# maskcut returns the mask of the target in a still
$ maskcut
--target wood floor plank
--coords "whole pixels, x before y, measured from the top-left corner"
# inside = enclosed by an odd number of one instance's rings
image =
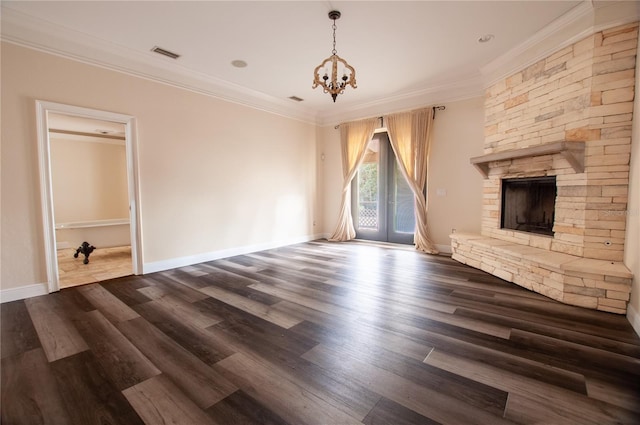
[[[147,276],[147,280],[155,286],[159,287],[164,290],[185,301],[191,303],[201,300],[207,297],[206,295],[184,284],[180,278],[177,278],[175,274],[170,272],[157,272],[159,273],[154,273]]]
[[[222,342],[211,333],[201,328],[192,326],[178,319],[165,310],[157,308],[157,305],[152,303],[146,303],[135,306],[136,311],[150,323],[169,337],[178,344],[191,353],[207,365],[212,365],[234,353],[234,349],[224,342]]]
[[[46,296],[36,297],[25,300],[25,304],[29,312],[30,316],[48,360],[51,362],[89,349],[86,343],[74,326],[65,307],[59,296],[51,296]]]
[[[205,294],[237,308],[287,329],[297,324],[301,321],[286,314],[278,311],[269,306],[222,289],[211,286],[199,289]]]
[[[59,423],[70,424],[165,423],[275,424],[302,425],[318,423],[411,424],[593,424],[604,425],[640,423],[640,339],[626,317],[562,304],[444,256],[426,255],[409,246],[359,241],[336,243],[317,240],[140,276],[129,276],[0,306],[2,424]]]
[[[242,276],[222,271],[222,275],[215,273],[202,276],[199,280],[202,284],[201,288],[208,286],[216,287],[236,294],[269,306],[281,301],[279,298],[257,291],[249,287],[249,285],[256,282],[251,279],[247,279]]]
[[[630,419],[634,416],[624,409],[594,400],[589,401],[587,396],[560,388],[501,369],[499,364],[494,366],[459,357],[436,349],[427,358],[425,362],[437,367],[466,376],[470,379],[500,388],[510,393],[509,400],[508,417],[513,416],[515,420],[518,416],[517,411],[525,410],[523,406],[528,405],[527,411],[531,410],[552,411],[554,414],[540,413],[536,420],[555,424],[561,418],[561,422],[570,422],[573,417],[581,423],[601,424],[606,423],[613,423],[622,418]],[[514,395],[522,396],[518,400],[528,400],[528,402],[522,401],[517,408],[514,404]],[[523,417],[530,417],[531,413],[522,413]],[[635,423],[624,421],[621,423]]]
[[[161,373],[140,351],[115,328],[113,324],[98,311],[94,311],[85,313],[74,322],[76,326],[110,380],[119,390],[123,390]]]
[[[110,292],[105,289],[101,284],[96,283],[77,288],[77,290],[97,308],[108,319],[114,323],[134,319],[140,316],[136,312]]]
[[[594,378],[587,377],[586,380],[587,393],[589,397],[598,400],[638,413],[640,413],[640,391],[633,391],[623,390],[618,386],[605,381]]]
[[[1,424],[71,424],[71,419],[68,414],[61,396],[61,392],[49,367],[48,361],[42,349],[38,348],[9,357],[2,358],[0,387],[2,391],[1,406]]]
[[[142,382],[123,391],[126,398],[146,424],[204,425],[214,425],[218,423],[201,409],[192,401],[164,375],[159,375]]]
[[[406,379],[387,371],[352,358],[342,356],[320,344],[302,357],[325,368],[336,368],[349,371],[355,381],[367,386],[381,395],[430,419],[443,423],[463,423],[492,424],[511,423],[502,419],[502,415],[498,416],[474,407],[448,396],[442,395],[439,391],[422,387]]]
[[[150,301],[151,300],[137,290],[144,287],[148,287],[150,284],[139,276],[128,276],[117,279],[110,280],[108,284],[102,286],[127,305],[131,307],[132,306]]]
[[[296,358],[318,344],[314,338],[284,329],[272,323],[244,314],[246,315],[228,316],[225,322],[221,323],[214,327],[207,329],[210,331],[217,329],[221,330],[232,336],[234,340],[240,341],[244,346],[253,348],[262,355],[266,354],[270,349],[279,350],[286,350],[286,357]]]
[[[260,266],[250,265],[252,263],[241,260],[238,261],[238,257],[230,257],[232,258],[222,259],[215,261],[215,266],[222,269],[234,272],[241,274],[244,272],[255,273],[263,269]]]
[[[410,359],[401,354],[373,343],[367,338],[358,339],[354,337],[337,344],[332,342],[323,342],[322,346],[327,347],[339,357],[352,359],[398,376],[411,382],[423,388],[428,388],[482,410],[501,416],[505,407],[507,396],[506,392],[491,386],[479,383],[465,377],[427,365],[421,360]]]
[[[70,417],[69,424],[79,424],[77,425],[104,423],[112,423],[116,424],[123,423],[135,425],[144,423],[143,422],[119,390],[111,384],[106,374],[90,351],[86,351],[55,361],[50,364],[67,411]]]
[[[551,337],[583,345],[601,349],[636,358],[640,358],[640,345],[623,341],[616,340],[615,335],[611,335],[604,337],[567,328],[554,324],[534,322],[522,318],[510,317],[499,314],[482,311],[473,310],[468,308],[458,308],[454,314],[458,316],[462,316],[474,321],[486,323],[494,323],[501,326],[517,329]]]
[[[163,333],[147,322],[140,316],[139,318],[124,322],[120,322],[116,326],[130,341],[134,342],[137,348],[148,358],[201,408],[205,409],[216,403],[236,390],[235,386],[227,380]]]
[[[376,346],[380,345],[391,351],[421,362],[433,348],[421,343],[404,337],[395,333],[362,324],[361,322],[355,322],[352,327],[345,326],[337,329],[323,324],[308,322],[303,322],[290,330],[316,340],[320,343],[324,343],[334,346],[342,346],[350,344],[371,344]]]
[[[358,316],[358,313],[346,308],[333,304],[321,301],[302,295],[300,295],[295,292],[278,288],[270,285],[260,283],[258,284],[252,284],[250,287],[257,290],[276,296],[282,299],[330,314],[348,318],[354,318]]]
[[[146,287],[138,290],[153,300],[151,303],[164,310],[170,315],[181,321],[188,323],[196,327],[205,328],[220,323],[223,319],[218,315],[206,310],[200,309],[192,303],[188,303],[180,298],[167,294],[162,291],[158,292],[156,287]]]
[[[277,414],[290,424],[316,424],[320,425],[331,424],[360,424],[360,420],[350,416],[328,403],[321,397],[292,382],[279,370],[274,370],[241,353],[237,353],[219,362],[216,367],[227,371],[227,376],[252,397],[261,403],[269,406]]]
[[[0,333],[2,336],[2,344],[0,344],[0,358],[3,358],[20,354],[40,347],[40,342],[36,331],[30,319],[28,311],[23,300],[3,303],[0,308]]]
[[[396,307],[406,309],[413,308],[419,311],[423,308],[450,314],[454,313],[456,309],[456,305],[451,303],[443,296],[441,300],[436,301],[427,297],[416,297],[415,294],[409,294],[395,293],[391,291],[381,291],[378,289],[372,288],[368,284],[364,287],[355,286],[350,288],[350,292],[351,298],[358,297],[363,298],[372,294],[376,294],[380,303],[387,303]]]
[[[509,339],[511,332],[511,328],[506,326],[501,325],[488,322],[470,319],[463,316],[456,315],[457,308],[451,313],[445,313],[425,307],[420,309],[409,309],[403,308],[402,310],[412,315],[439,322],[448,324],[462,328],[479,332],[505,339]],[[407,307],[403,305],[402,307]]]
[[[543,361],[539,361],[526,350],[516,348],[509,346],[509,342],[501,339],[494,339],[500,344],[492,344],[491,340],[486,341],[470,338],[462,338],[450,335],[446,331],[433,332],[433,328],[421,328],[397,322],[382,324],[383,328],[403,334],[410,337],[419,339],[443,351],[461,356],[470,358],[490,364],[499,363],[506,369],[524,376],[531,376],[543,382],[547,382],[576,392],[585,393],[584,375],[562,369],[549,366]]]
[[[520,297],[511,297],[507,298],[501,297],[473,295],[463,291],[457,291],[451,295],[452,300],[462,307],[466,306],[477,310],[503,314],[509,317],[524,318],[538,323],[554,325],[587,333],[607,337],[615,338],[616,334],[629,335],[628,329],[629,323],[621,315],[597,315],[598,311],[551,302],[547,300],[536,300]],[[631,337],[631,342],[639,343],[637,337]]]
[[[588,364],[591,371],[596,371],[605,376],[618,376],[622,379],[628,379],[636,389],[640,390],[640,358],[626,356],[600,349],[520,330],[513,330],[510,339],[520,347],[526,347],[529,351],[537,353],[546,358],[560,348],[567,356],[563,359],[559,359],[554,363],[581,373]],[[567,364],[567,357],[578,362],[574,368]]]
[[[202,277],[210,275],[210,271],[205,263],[193,265],[204,272],[199,276],[195,277],[186,272],[179,269],[175,269],[167,270],[163,272],[165,276],[178,283],[192,289],[197,290],[204,286],[208,286],[207,283],[202,281]]]
[[[216,420],[220,424],[247,425],[261,424],[262,425],[289,425],[285,420],[268,408],[260,403],[242,390],[238,390],[224,399],[207,409],[207,413]]]
[[[364,418],[379,399],[379,395],[356,383],[346,374],[325,370],[299,356],[302,347],[294,348],[289,347],[287,342],[278,341],[277,345],[269,344],[268,340],[279,339],[268,335],[263,338],[259,337],[259,332],[247,333],[240,343],[236,342],[235,334],[228,329],[221,329],[217,326],[208,330],[221,340],[226,340],[229,345],[233,345],[236,351],[244,354],[259,362],[265,362],[281,370],[292,372],[291,379],[307,391],[321,396],[328,403],[342,410],[351,416],[358,418]]]
[[[362,422],[366,425],[438,425],[441,423],[425,417],[407,408],[384,397],[381,399]]]
[[[215,281],[214,283],[221,282],[238,287],[241,286],[247,286],[253,283],[258,283],[260,279],[250,278],[238,273],[247,272],[246,268],[238,268],[237,265],[229,266],[227,262],[223,261],[214,261],[212,262],[205,263],[198,265],[204,270],[208,271],[206,277]]]
[[[588,425],[599,425],[607,423],[635,424],[640,423],[640,415],[634,412],[626,411],[622,409],[611,409],[611,406],[604,403],[594,402],[589,408],[583,409],[576,409],[576,405],[568,404],[564,399],[561,403],[556,402],[550,405],[541,403],[521,394],[515,393],[510,395],[509,402],[505,414],[505,418],[516,420],[522,423],[578,423]]]
[[[202,270],[196,265],[192,265],[190,266],[186,266],[179,268],[179,270],[188,274],[191,276],[197,277],[208,274],[207,273],[207,272]]]
[[[210,284],[224,284],[229,286],[238,288],[241,287],[245,287],[253,283],[257,283],[257,280],[249,278],[216,266],[217,262],[210,263],[201,264],[202,270],[208,272],[197,281],[206,281]],[[194,281],[194,279],[190,279],[190,283]]]

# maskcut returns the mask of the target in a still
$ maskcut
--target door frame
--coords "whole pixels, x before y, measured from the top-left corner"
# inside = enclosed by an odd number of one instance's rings
[[[138,164],[136,120],[134,116],[64,104],[40,100],[36,100],[36,116],[42,212],[47,278],[48,293],[59,291],[59,276],[55,230],[51,168],[51,148],[50,144],[48,114],[53,113],[119,123],[125,125],[125,144],[127,172],[132,264],[133,274],[140,274],[142,270],[142,242],[140,225],[141,221],[139,203],[140,198]]]
[[[414,244],[414,233],[397,232],[393,230],[393,219],[395,216],[391,213],[396,209],[395,200],[391,201],[391,183],[395,172],[395,168],[398,161],[390,141],[390,137],[386,128],[375,131],[373,137],[369,142],[375,138],[379,139],[379,152],[380,158],[378,174],[378,230],[360,230],[358,220],[359,210],[358,175],[355,176],[351,183],[351,199],[352,219],[357,238],[362,239],[409,245]]]

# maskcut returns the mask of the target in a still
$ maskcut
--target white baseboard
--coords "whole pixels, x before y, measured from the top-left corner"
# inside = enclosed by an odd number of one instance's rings
[[[627,307],[627,318],[631,324],[636,333],[640,336],[640,314],[636,311],[631,303],[629,303]]]
[[[56,247],[58,250],[63,249],[71,248],[71,246],[69,242],[67,241],[62,241],[60,242],[56,242]]]
[[[328,238],[329,234],[323,233],[289,240],[244,246],[220,250],[196,255],[177,258],[144,264],[142,274],[147,274],[196,264],[234,256],[247,254],[251,253],[315,240]],[[0,303],[8,302],[48,294],[48,285],[44,283],[0,290]],[[436,245],[437,249],[442,253],[450,254],[451,250],[449,245]],[[637,332],[640,328],[640,316],[634,312],[636,324],[634,326]],[[632,316],[630,312],[628,316],[630,321]]]
[[[48,286],[45,282],[40,284],[35,284],[14,288],[4,289],[0,290],[0,303],[10,302],[27,298],[44,295],[48,294]]]
[[[242,246],[189,256],[165,260],[143,264],[143,274],[152,273],[192,265],[229,257],[251,253],[310,241],[323,238],[324,234],[317,234],[284,241],[279,241],[261,244]]]

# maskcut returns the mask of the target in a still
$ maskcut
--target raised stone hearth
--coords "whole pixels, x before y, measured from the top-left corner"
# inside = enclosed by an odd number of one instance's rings
[[[631,290],[632,274],[623,263],[583,258],[479,235],[457,233],[451,235],[452,243],[452,258],[460,262],[485,271],[506,280],[559,301],[569,304],[616,313],[625,313]]]
[[[625,314],[630,291],[632,275],[623,263],[635,80],[638,24],[634,23],[598,32],[498,82],[487,89],[485,104],[485,136],[484,155],[470,159],[484,177],[481,235],[451,234],[453,258],[565,303],[617,313]],[[555,176],[557,188],[552,235],[543,235],[502,228],[501,217],[502,184],[504,179]]]

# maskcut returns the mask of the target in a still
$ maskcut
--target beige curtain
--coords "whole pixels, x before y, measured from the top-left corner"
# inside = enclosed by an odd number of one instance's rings
[[[427,183],[427,171],[431,140],[431,132],[433,120],[433,108],[427,108],[410,112],[394,114],[385,117],[391,145],[398,160],[400,169],[408,183],[414,195],[415,207],[416,227],[414,237],[414,243],[417,250],[437,255],[438,251],[430,239],[427,223],[427,204],[425,196],[425,191]]]
[[[341,147],[343,174],[344,178],[342,196],[341,207],[337,226],[334,232],[328,239],[330,241],[344,241],[354,239],[356,234],[351,213],[351,182],[364,158],[367,145],[371,139],[378,122],[378,118],[346,123],[340,125]]]

